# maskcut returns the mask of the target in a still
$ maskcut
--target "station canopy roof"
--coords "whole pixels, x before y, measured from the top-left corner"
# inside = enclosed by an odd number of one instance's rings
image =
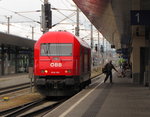
[[[37,41],[26,38],[21,37],[14,35],[9,34],[1,32],[0,33],[0,44],[6,44],[18,46],[26,47],[33,48],[34,47],[34,43]]]
[[[73,0],[74,2],[79,8],[86,16],[90,21],[103,35],[113,46],[114,44],[116,48],[121,48],[123,44],[124,45],[129,45],[131,38],[131,33],[130,14],[131,10],[136,10],[139,8],[138,6],[140,5],[140,9],[147,10],[150,8],[150,0]]]

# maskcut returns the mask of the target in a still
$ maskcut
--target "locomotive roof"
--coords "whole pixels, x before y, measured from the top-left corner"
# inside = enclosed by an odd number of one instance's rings
[[[75,36],[76,38],[80,43],[81,44],[86,47],[89,48],[90,48],[90,47],[87,42],[86,42],[82,39],[78,38],[80,37]]]
[[[91,47],[87,44],[88,43],[78,37],[74,35],[69,32],[63,31],[54,31],[52,32],[48,32],[44,34],[41,38],[44,38],[51,35],[56,35],[61,34],[65,36],[71,37],[72,39],[76,39],[81,45],[85,47],[89,48]]]

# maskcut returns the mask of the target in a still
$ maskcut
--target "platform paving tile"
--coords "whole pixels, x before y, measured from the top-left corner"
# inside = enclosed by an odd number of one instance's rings
[[[149,89],[142,87],[137,86],[133,86],[133,84],[127,86],[123,84],[123,86],[120,84],[119,83],[120,87],[116,84],[111,87],[111,91],[110,91],[109,95],[105,101],[105,102],[102,107],[97,114],[97,117],[101,116],[104,117],[138,117],[150,117],[150,97],[150,93]]]
[[[149,88],[135,84],[132,83],[132,79],[128,78],[118,78],[117,75],[115,75],[113,80],[114,84],[109,84],[109,80],[105,83],[103,83],[97,87],[94,91],[78,104],[70,111],[66,114],[65,115],[64,117],[150,117],[150,92]],[[56,115],[56,117],[58,116],[62,117],[63,114],[58,112],[59,114]],[[73,106],[74,105],[67,105],[67,109]],[[63,113],[68,110],[64,110],[63,108]],[[82,94],[83,96],[81,96],[78,100],[82,97],[85,96]],[[88,90],[88,89],[89,88],[85,89]],[[62,106],[65,107],[65,105]]]

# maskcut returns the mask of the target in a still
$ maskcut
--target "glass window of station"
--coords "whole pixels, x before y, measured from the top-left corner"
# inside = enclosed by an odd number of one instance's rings
[[[2,44],[0,46],[0,75],[5,75],[19,73],[24,73],[28,72],[28,67],[33,65],[33,50],[25,47],[21,47],[12,45],[8,45]]]

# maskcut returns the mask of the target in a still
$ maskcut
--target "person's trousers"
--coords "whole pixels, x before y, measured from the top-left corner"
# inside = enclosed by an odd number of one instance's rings
[[[108,72],[107,74],[106,72],[106,76],[104,82],[106,82],[109,76],[110,78],[110,83],[112,83],[112,72]]]

